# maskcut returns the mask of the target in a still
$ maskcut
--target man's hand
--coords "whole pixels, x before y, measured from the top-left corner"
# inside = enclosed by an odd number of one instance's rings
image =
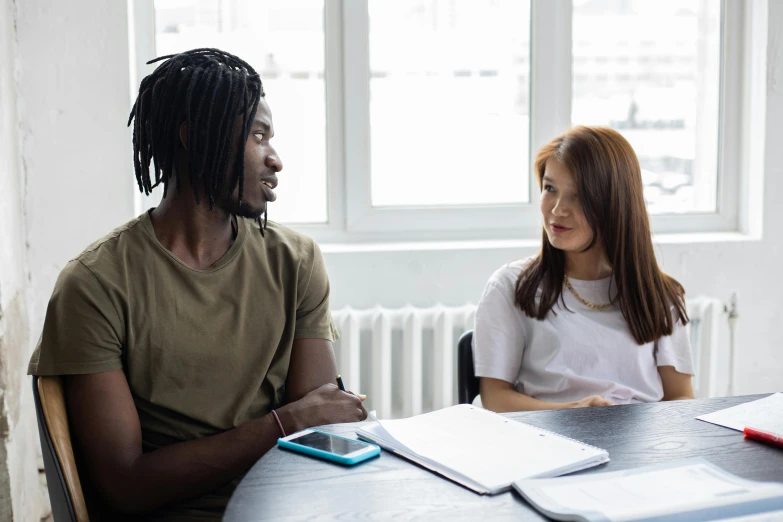
[[[616,404],[598,395],[592,395],[585,398],[575,402],[571,403],[571,408],[579,408],[601,406],[610,406]]]
[[[308,393],[302,398],[286,405],[277,410],[286,428],[286,433],[291,433],[315,426],[331,424],[362,421],[367,418],[367,413],[362,404],[362,399],[358,396],[348,392],[342,392],[335,384],[327,383]]]

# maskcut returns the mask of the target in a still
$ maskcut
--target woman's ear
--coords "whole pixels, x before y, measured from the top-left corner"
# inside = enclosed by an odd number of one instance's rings
[[[186,150],[188,150],[188,142],[187,144],[188,136],[188,130],[187,123],[183,121],[179,128],[179,136],[182,147]]]

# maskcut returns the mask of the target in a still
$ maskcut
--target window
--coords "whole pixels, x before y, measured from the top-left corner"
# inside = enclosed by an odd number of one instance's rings
[[[369,0],[369,10],[371,203],[373,207],[397,207],[523,203],[528,201],[529,129],[529,3],[517,0],[478,2],[472,0],[442,1],[420,0]],[[400,42],[404,26],[404,46]]]
[[[538,186],[529,171],[536,151],[556,135],[577,124],[611,126],[626,136],[637,152],[642,168],[646,199],[656,232],[737,231],[743,134],[742,57],[744,3],[721,0],[485,0],[264,0],[153,0],[144,0],[154,14],[154,24],[135,18],[137,39],[155,42],[155,55],[214,45],[243,57],[261,73],[276,126],[275,142],[284,164],[278,199],[270,208],[270,218],[295,226],[326,242],[539,237]]]
[[[701,212],[715,212],[717,208],[720,73],[721,55],[720,20],[721,2],[696,0],[627,0],[621,3],[574,0],[572,24],[574,41],[592,41],[592,46],[586,51],[575,45],[572,52],[575,58],[600,49],[607,54],[595,64],[586,66],[576,59],[573,66],[573,82],[572,123],[609,126],[622,133],[635,149],[640,161],[647,205],[650,214]],[[674,63],[687,60],[686,68]],[[608,75],[604,71],[613,71],[616,76]]]

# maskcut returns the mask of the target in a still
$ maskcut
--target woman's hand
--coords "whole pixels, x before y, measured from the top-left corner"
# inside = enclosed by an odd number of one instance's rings
[[[575,402],[571,403],[571,408],[579,408],[601,406],[610,406],[616,404],[598,395],[592,395],[585,398]]]

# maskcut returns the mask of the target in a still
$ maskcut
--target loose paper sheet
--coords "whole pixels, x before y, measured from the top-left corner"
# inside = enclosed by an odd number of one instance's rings
[[[775,393],[765,398],[732,407],[696,417],[697,419],[742,432],[745,427],[751,427],[774,434],[783,435],[783,393]]]

